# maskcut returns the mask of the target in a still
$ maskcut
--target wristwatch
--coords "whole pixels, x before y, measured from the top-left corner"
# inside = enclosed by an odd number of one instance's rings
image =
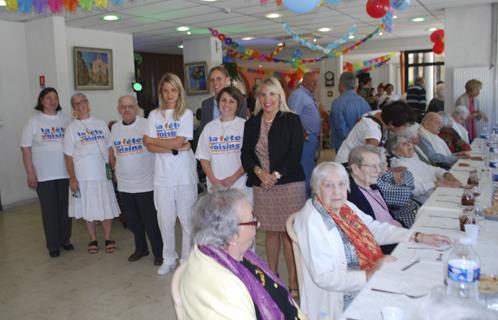
[[[177,151],[179,150],[173,149],[171,151],[174,156],[178,155],[179,152]]]
[[[275,176],[278,181],[282,176],[278,171],[274,171],[274,176]]]

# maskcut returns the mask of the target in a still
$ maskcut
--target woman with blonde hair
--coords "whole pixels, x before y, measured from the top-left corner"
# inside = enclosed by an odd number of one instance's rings
[[[297,296],[297,280],[291,242],[285,232],[285,226],[287,218],[302,207],[305,202],[305,177],[300,162],[304,140],[303,128],[298,116],[290,112],[285,100],[285,93],[278,79],[272,77],[264,80],[259,87],[255,109],[255,116],[246,121],[244,131],[244,138],[241,153],[241,158],[244,169],[248,174],[247,187],[253,187],[255,214],[261,222],[261,229],[266,231],[266,247],[268,263],[273,272],[278,273],[278,260],[281,243],[283,242],[284,253],[289,274],[289,287],[292,295]]]
[[[177,255],[175,251],[175,225],[177,216],[182,226],[182,246],[181,261],[185,261],[188,257],[191,247],[190,243],[192,228],[192,208],[197,199],[197,180],[195,159],[188,140],[193,139],[193,112],[186,107],[184,88],[179,77],[171,73],[167,73],[161,79],[158,86],[159,107],[151,112],[148,119],[148,134],[144,136],[144,144],[149,151],[156,154],[154,176],[154,200],[158,216],[158,222],[163,242],[163,262],[157,273],[162,276],[173,270],[176,264]]]
[[[472,79],[466,82],[465,87],[466,92],[457,99],[455,103],[456,106],[465,105],[468,109],[470,114],[467,120],[466,124],[466,128],[469,132],[470,142],[475,138],[477,134],[476,129],[476,121],[484,120],[485,122],[488,120],[486,112],[481,111],[480,101],[477,98],[479,95],[482,88],[482,82],[476,79]]]

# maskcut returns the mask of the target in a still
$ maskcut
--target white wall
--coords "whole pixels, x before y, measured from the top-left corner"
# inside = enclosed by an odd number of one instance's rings
[[[107,121],[120,119],[116,109],[118,97],[127,94],[134,94],[131,85],[132,81],[135,79],[134,72],[133,48],[132,35],[128,34],[73,28],[66,28],[66,54],[68,62],[67,79],[69,86],[69,97],[75,92],[74,81],[74,71],[73,46],[112,49],[113,57],[113,77],[114,81],[113,90],[103,90],[81,91],[88,97],[92,111],[92,115]]]
[[[132,94],[131,83],[134,78],[133,43],[131,35],[127,34],[71,28],[65,28],[64,17],[52,16],[23,23],[0,21],[0,43],[6,44],[0,51],[0,151],[0,193],[3,205],[8,206],[24,200],[35,198],[36,194],[27,187],[25,174],[21,159],[19,144],[22,128],[31,115],[40,89],[38,82],[39,75],[45,75],[46,85],[57,88],[64,113],[71,114],[70,97],[74,92],[73,46],[100,48],[109,48],[113,50],[114,90],[84,91],[90,102],[93,115],[107,121],[120,118],[116,110],[117,100],[121,95]]]
[[[461,92],[454,92],[453,87],[453,72],[455,68],[470,67],[488,67],[492,63],[491,50],[492,26],[491,11],[491,5],[482,5],[478,6],[474,6],[446,9],[445,14],[445,102],[446,110],[452,110],[454,102],[459,95],[465,92],[465,88],[461,88]]]
[[[0,192],[3,205],[35,197],[34,193],[27,188],[24,170],[22,164],[19,143],[22,129],[27,118],[32,114],[35,103],[30,97],[28,83],[28,68],[26,62],[26,54],[25,27],[23,23],[0,21],[0,43],[4,44],[0,52],[0,177]]]

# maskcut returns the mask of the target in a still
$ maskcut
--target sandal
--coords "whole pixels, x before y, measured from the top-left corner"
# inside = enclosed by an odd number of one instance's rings
[[[115,241],[113,240],[105,240],[105,252],[109,254],[115,252],[116,247],[115,245]]]
[[[87,250],[89,254],[94,254],[98,253],[99,250],[98,243],[97,241],[92,241],[88,243],[88,247]]]

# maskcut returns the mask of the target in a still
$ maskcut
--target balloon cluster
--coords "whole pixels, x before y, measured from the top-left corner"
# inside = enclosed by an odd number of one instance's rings
[[[431,40],[434,44],[433,49],[432,51],[437,54],[441,54],[443,53],[445,48],[444,41],[444,30],[440,29],[433,31],[430,37]]]
[[[369,16],[375,19],[378,19],[384,17],[392,9],[399,11],[402,11],[408,8],[412,0],[368,0],[366,4],[366,10]]]
[[[285,5],[287,9],[291,11],[299,14],[306,13],[313,10],[314,9],[319,5],[321,1],[319,0],[305,0],[307,1],[299,0],[283,0],[283,4]]]

